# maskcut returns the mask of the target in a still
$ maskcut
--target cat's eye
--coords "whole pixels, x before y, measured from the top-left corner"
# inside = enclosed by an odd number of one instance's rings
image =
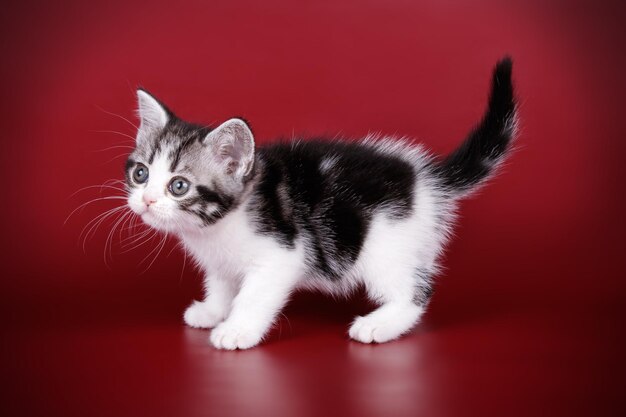
[[[134,181],[139,184],[141,184],[145,183],[148,179],[149,173],[148,168],[144,165],[140,163],[134,168],[134,170],[132,176]]]
[[[170,182],[168,188],[171,194],[177,197],[183,196],[189,191],[190,187],[190,183],[185,178],[181,177],[174,177]]]

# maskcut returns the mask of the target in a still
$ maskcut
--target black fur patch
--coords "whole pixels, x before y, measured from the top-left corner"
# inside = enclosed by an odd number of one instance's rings
[[[155,157],[157,153],[160,153],[162,144],[162,135],[160,135],[155,141],[152,145],[150,155],[148,159],[148,164],[152,164],[154,161]]]
[[[201,219],[204,226],[211,225],[224,216],[227,212],[233,208],[234,204],[234,199],[227,195],[211,190],[205,186],[199,185],[195,187],[198,195],[181,200],[178,204],[180,209],[187,212],[195,215]],[[208,213],[206,211],[209,204],[216,204],[215,210]]]
[[[195,142],[200,139],[194,134],[193,136],[189,136],[182,140],[180,142],[170,156],[171,163],[170,164],[170,172],[174,173],[179,165],[181,157],[186,150]]]
[[[196,189],[200,197],[204,202],[209,203],[215,203],[222,204],[222,199],[219,194],[213,191],[212,191],[207,187],[201,185],[197,185]]]
[[[196,189],[200,197],[205,204],[211,203],[215,203],[218,205],[218,209],[221,213],[225,213],[230,210],[233,206],[234,202],[234,198],[221,192],[217,191],[213,191],[206,187],[201,185],[197,185]]]
[[[296,228],[293,218],[286,218],[279,196],[279,186],[286,186],[283,167],[274,159],[269,158],[264,162],[263,171],[260,175],[259,182],[255,190],[256,204],[251,205],[249,209],[259,214],[259,231],[274,236],[284,245],[290,248],[294,247],[294,240],[297,234]]]
[[[415,176],[414,168],[403,160],[385,154],[367,145],[348,142],[333,142],[321,139],[297,143],[280,143],[257,149],[260,168],[259,181],[254,191],[253,201],[249,208],[258,220],[258,232],[272,235],[287,247],[294,247],[295,239],[301,235],[308,243],[309,251],[307,262],[313,270],[333,278],[340,278],[342,272],[357,259],[367,234],[372,217],[378,211],[385,210],[391,218],[403,218],[411,214]]]

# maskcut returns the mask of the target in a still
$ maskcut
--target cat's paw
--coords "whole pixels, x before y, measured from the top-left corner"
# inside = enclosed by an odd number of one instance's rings
[[[209,306],[204,302],[194,301],[186,310],[184,314],[184,321],[188,326],[196,328],[214,328],[219,322],[223,320],[222,316],[211,310]]]
[[[223,322],[213,329],[210,336],[210,341],[216,349],[222,349],[231,350],[240,349],[247,349],[256,346],[261,341],[263,334],[238,325],[225,322]]]
[[[382,343],[390,341],[399,337],[403,334],[405,329],[398,329],[393,322],[380,320],[372,317],[364,316],[366,317],[357,317],[349,329],[349,336],[354,340],[364,343]]]

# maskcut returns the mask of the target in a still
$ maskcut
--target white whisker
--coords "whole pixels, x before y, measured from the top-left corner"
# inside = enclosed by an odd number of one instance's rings
[[[90,221],[83,229],[79,235],[79,241],[82,235],[83,237],[83,242],[82,246],[83,252],[86,252],[86,244],[92,235],[93,236],[99,227],[108,217],[120,214],[120,211],[127,209],[125,206],[121,206],[109,210],[99,215]],[[89,228],[85,233],[85,231],[89,226]]]
[[[81,188],[73,193],[68,197],[68,199],[73,197],[77,194],[88,189],[98,188],[101,194],[104,188],[105,189],[112,189],[118,191],[125,192],[128,190],[118,187],[111,185],[103,184],[101,185],[96,185],[88,186]]]
[[[141,273],[142,274],[148,271],[150,268],[154,263],[159,256],[165,245],[168,237],[168,232],[166,232],[163,236],[163,237],[159,245],[154,249],[158,248],[158,250],[150,263]],[[140,262],[140,265],[145,262],[154,251],[155,250],[151,251],[149,255]]]
[[[125,200],[128,198],[125,196],[108,196],[104,197],[101,197],[94,199],[91,200],[82,204],[71,212],[64,222],[63,225],[67,224],[68,220],[78,211],[90,204],[92,204],[99,201],[112,200]]]
[[[137,126],[129,120],[122,116],[118,114],[108,111],[97,105],[95,105],[98,109],[105,113],[119,118],[123,120],[133,127],[133,128],[138,129],[138,126]]]
[[[106,217],[114,214],[125,208],[125,206],[118,206],[105,211],[89,221],[82,229],[80,235],[79,233],[79,238],[82,236],[85,231],[85,229],[99,220],[102,219],[106,218]],[[86,233],[89,234],[89,232]]]
[[[124,153],[116,156],[101,164],[101,166],[108,164],[117,159],[124,157],[128,157],[129,154],[128,153]]]
[[[158,231],[153,229],[149,229],[147,233],[141,236],[136,240],[127,245],[125,245],[126,247],[127,248],[122,251],[122,253],[126,253],[138,248],[146,243],[151,241],[154,237],[158,235]],[[136,245],[129,247],[127,246],[132,245],[134,244]],[[136,244],[134,243],[140,241],[140,242]],[[149,234],[150,235],[146,237],[147,234]]]
[[[112,259],[112,244],[113,236],[117,227],[129,216],[133,213],[128,210],[115,222],[108,235],[105,241],[104,251],[103,256],[104,262],[108,267],[107,260],[107,247],[109,254],[109,259]]]
[[[135,148],[134,146],[124,145],[116,145],[101,149],[92,151],[95,152],[103,152],[114,149],[127,149],[134,150]]]
[[[154,232],[154,230],[150,229],[148,229],[136,235],[132,235],[125,238],[121,242],[123,247],[126,247],[132,245],[139,240],[147,235],[152,232]],[[130,241],[132,242],[127,242]]]
[[[134,142],[133,143],[135,142],[135,138],[129,135],[118,131],[110,130],[91,130],[91,132],[98,133],[110,133],[117,134],[130,139]]]

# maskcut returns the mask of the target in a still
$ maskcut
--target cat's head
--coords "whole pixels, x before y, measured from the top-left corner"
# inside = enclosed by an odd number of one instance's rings
[[[254,170],[255,152],[253,135],[247,123],[241,119],[230,119],[214,129],[185,122],[178,118],[165,106],[144,90],[137,90],[138,113],[140,120],[135,146],[126,163],[126,179],[129,191],[128,206],[150,226],[163,231],[188,231],[208,226],[218,221],[238,203]]]

